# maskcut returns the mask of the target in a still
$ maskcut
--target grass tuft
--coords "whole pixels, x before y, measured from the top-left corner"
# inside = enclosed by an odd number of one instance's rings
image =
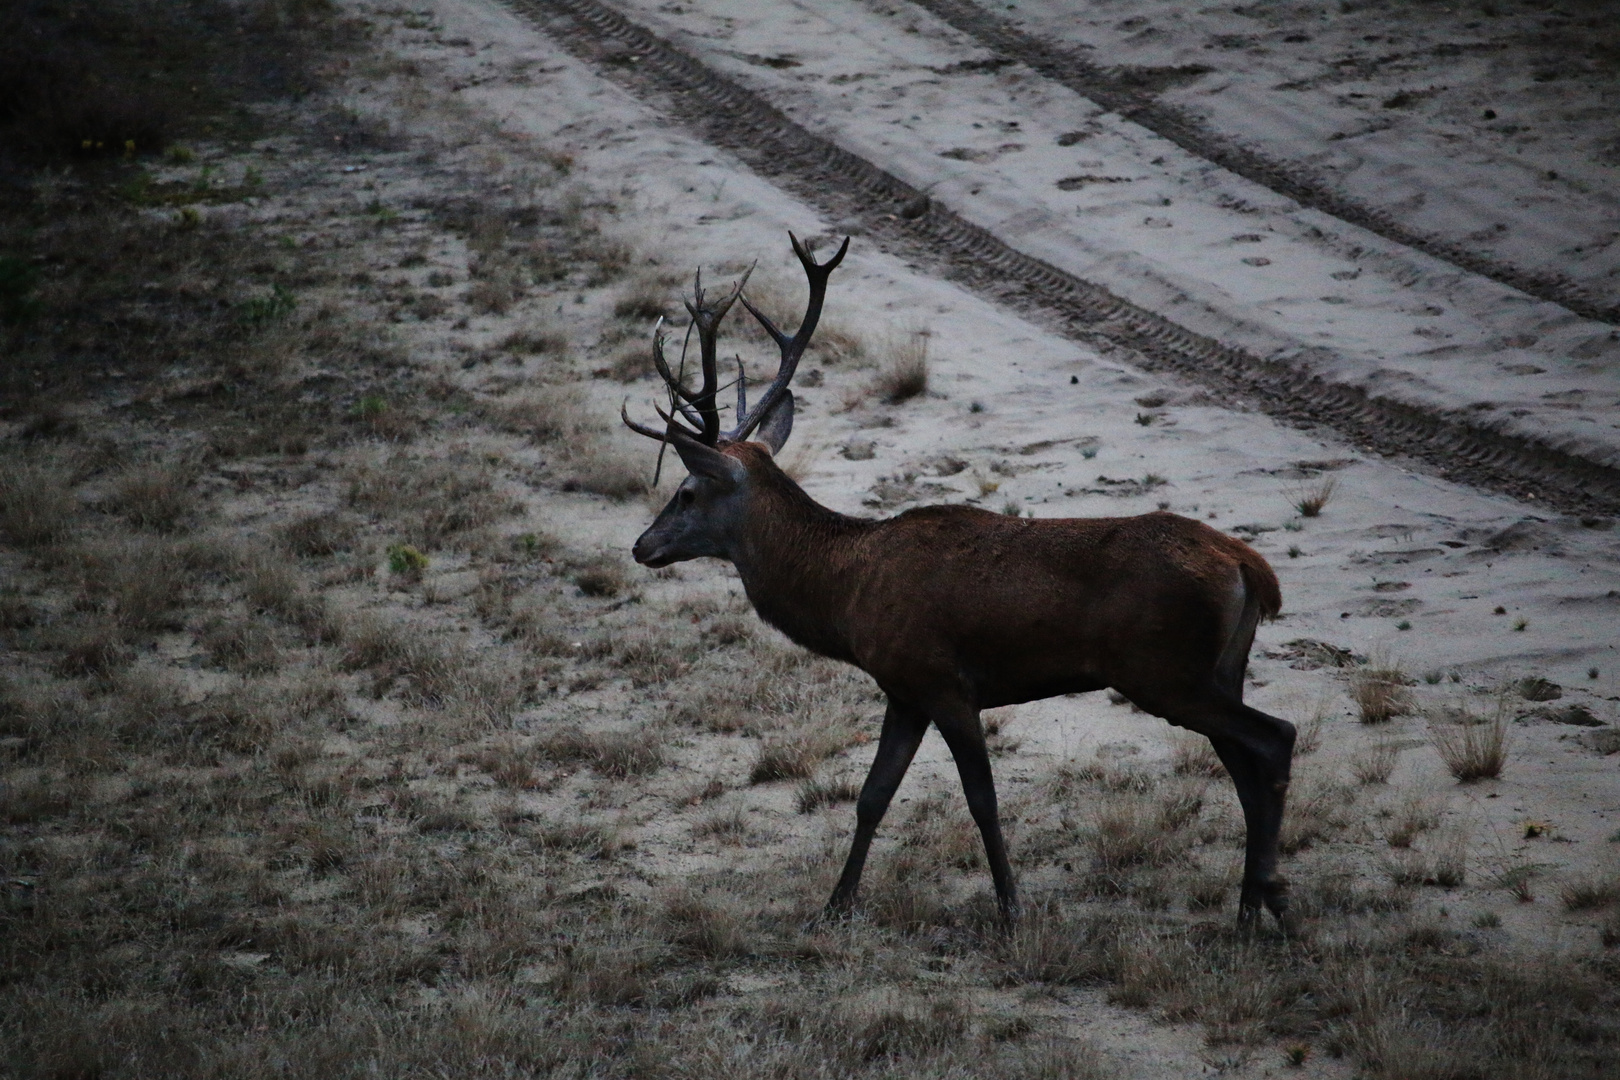
[[[929,334],[924,331],[913,331],[892,341],[887,350],[887,356],[872,379],[872,391],[884,405],[896,405],[926,393],[929,385]]]
[[[1395,664],[1374,662],[1354,671],[1349,678],[1349,694],[1357,709],[1360,721],[1364,724],[1381,724],[1413,711],[1413,702],[1404,673]]]
[[[1300,492],[1294,504],[1302,517],[1314,518],[1319,516],[1335,495],[1338,483],[1337,478],[1330,477],[1314,486]]]
[[[1468,718],[1461,722],[1431,722],[1429,729],[1430,740],[1450,773],[1460,782],[1470,782],[1499,777],[1506,763],[1509,749],[1508,722],[1505,709],[1500,709],[1493,718]]]

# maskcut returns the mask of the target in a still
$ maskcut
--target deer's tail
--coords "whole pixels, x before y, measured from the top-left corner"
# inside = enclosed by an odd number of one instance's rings
[[[1280,612],[1281,602],[1280,586],[1274,573],[1261,555],[1246,547],[1238,556],[1238,565],[1244,588],[1243,606],[1235,627],[1222,649],[1216,668],[1217,681],[1241,701],[1243,683],[1250,651],[1258,624],[1262,618],[1273,618]]]

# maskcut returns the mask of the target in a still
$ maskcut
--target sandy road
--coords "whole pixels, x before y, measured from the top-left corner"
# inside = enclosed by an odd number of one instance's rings
[[[857,3],[768,7],[713,2],[676,8],[628,7],[638,22],[590,0],[523,0],[517,7],[545,20],[580,55],[621,57],[606,70],[828,214],[843,231],[868,232],[898,250],[1087,335],[1125,346],[1147,364],[1171,368],[1296,422],[1328,423],[1361,446],[1420,458],[1443,474],[1572,509],[1606,512],[1620,505],[1620,428],[1599,412],[1620,397],[1620,383],[1606,358],[1620,348],[1611,328],[1312,210],[1226,172],[1062,87],[984,53],[976,43],[926,17]]]

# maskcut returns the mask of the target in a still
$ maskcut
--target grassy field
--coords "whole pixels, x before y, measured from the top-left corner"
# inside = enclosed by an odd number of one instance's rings
[[[727,578],[636,571],[618,549],[579,547],[548,521],[655,504],[648,460],[629,457],[591,393],[645,377],[645,321],[673,309],[677,264],[649,260],[608,196],[573,180],[567,155],[505,143],[477,118],[431,102],[386,41],[412,12],[346,13],[316,2],[136,4],[92,21],[80,4],[42,5],[1,35],[14,60],[23,28],[50,47],[8,96],[0,264],[0,1071],[38,1077],[211,1076],[1106,1077],[1115,1066],[1062,1018],[1080,992],[1203,1030],[1205,1066],[1310,1069],[1325,1059],[1383,1078],[1601,1077],[1620,1067],[1620,957],[1499,948],[1486,915],[1459,926],[1412,899],[1465,876],[1420,798],[1368,831],[1368,796],[1390,773],[1375,751],[1348,776],[1301,767],[1286,850],[1354,852],[1364,869],[1301,880],[1302,937],[1239,939],[1232,925],[1242,828],[1229,787],[1204,745],[1187,742],[1164,770],[1104,759],[1070,765],[1006,799],[1020,870],[1042,874],[1026,916],[1010,933],[995,921],[977,841],[958,794],[937,791],[897,808],[854,921],[820,923],[881,701],[863,675],[798,651],[759,623]],[[877,369],[864,394],[896,404],[927,386],[926,340],[831,329],[818,362]],[[1609,912],[1605,943],[1620,944],[1620,878],[1567,886],[1559,904]],[[786,835],[748,807],[755,791],[785,790],[809,827]],[[1400,678],[1373,667],[1355,690],[1373,711],[1400,709]],[[355,146],[405,182],[337,188]],[[642,849],[676,835],[696,853],[689,865],[646,862]],[[1490,885],[1503,905],[1538,888],[1531,866]],[[1462,768],[1489,768],[1490,742],[1458,736]],[[427,138],[411,122],[436,107],[459,138]],[[89,64],[107,93],[103,104],[76,95]],[[354,78],[387,102],[352,108]]]

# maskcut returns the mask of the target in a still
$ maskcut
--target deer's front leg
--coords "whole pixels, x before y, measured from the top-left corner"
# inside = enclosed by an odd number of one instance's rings
[[[877,751],[856,805],[856,829],[850,852],[838,883],[827,905],[829,913],[840,914],[848,911],[852,905],[873,836],[910,764],[927,728],[928,716],[917,710],[899,705],[891,699],[888,706]]]

